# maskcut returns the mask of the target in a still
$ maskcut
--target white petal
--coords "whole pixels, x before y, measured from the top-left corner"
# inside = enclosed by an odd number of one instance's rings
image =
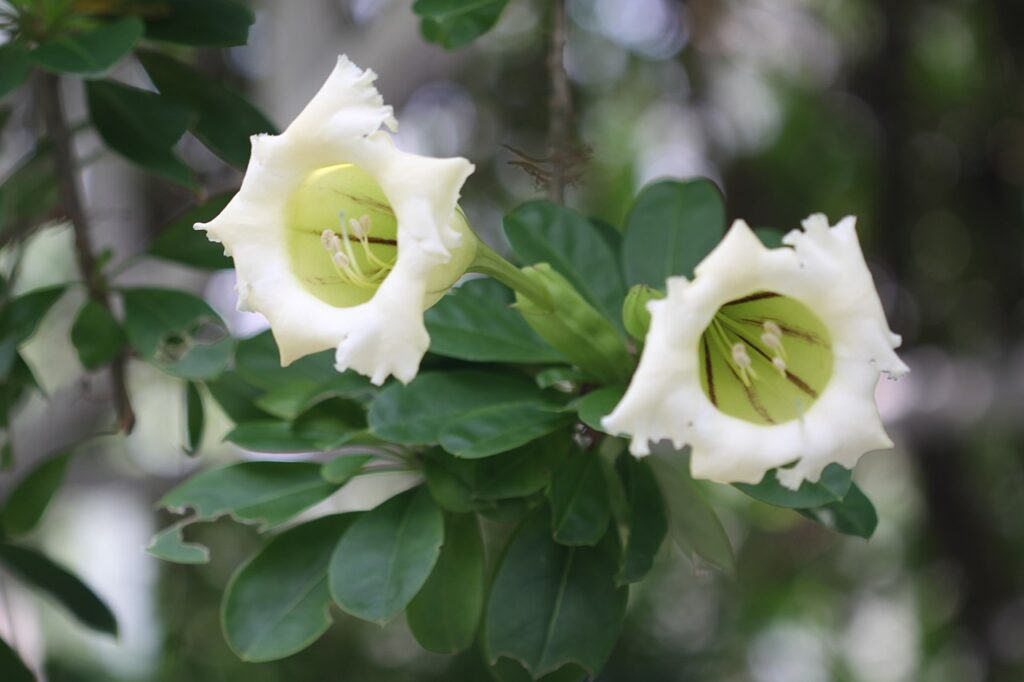
[[[623,400],[602,422],[607,431],[632,435],[630,451],[639,456],[649,452],[649,442],[669,439],[678,447],[692,446],[691,465],[693,476],[723,482],[757,483],[769,469],[793,465],[779,471],[780,482],[794,489],[804,480],[817,481],[823,469],[833,461],[852,468],[863,453],[891,446],[873,401],[879,370],[901,375],[907,369],[894,352],[900,341],[889,329],[856,236],[853,219],[848,217],[832,228],[821,214],[806,219],[803,231],[792,231],[784,240],[794,248],[766,249],[743,221],[736,221],[718,246],[697,267],[695,280],[669,279],[667,298],[649,303],[652,319],[641,360]],[[713,405],[701,387],[697,348],[701,336],[722,304],[759,291],[771,291],[797,300],[813,311],[829,330],[834,355],[832,375],[820,396],[800,419],[773,425],[758,424],[725,414]]]
[[[261,313],[268,318],[284,364],[311,353],[335,347],[338,369],[352,368],[380,383],[392,374],[404,381],[412,379],[430,342],[422,321],[423,311],[441,295],[432,289],[431,282],[455,280],[468,263],[475,245],[474,237],[453,226],[459,191],[474,167],[463,158],[433,159],[399,151],[382,125],[394,131],[398,123],[373,85],[374,72],[360,70],[343,55],[325,84],[282,134],[253,136],[251,159],[240,190],[220,215],[208,223],[196,225],[235,259],[240,307]],[[369,302],[346,308],[331,305],[307,291],[288,253],[285,207],[292,194],[314,170],[350,162],[372,176],[385,195],[397,219],[398,256],[394,267]]]

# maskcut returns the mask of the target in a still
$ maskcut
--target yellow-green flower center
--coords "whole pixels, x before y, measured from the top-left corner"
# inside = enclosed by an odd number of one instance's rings
[[[698,347],[702,388],[709,399],[721,412],[758,424],[778,424],[800,418],[822,393],[832,374],[833,358],[829,334],[823,322],[809,309],[797,300],[771,292],[756,292],[722,305],[702,335]]]
[[[368,173],[350,163],[318,169],[311,174],[291,196],[286,210],[287,246],[294,270],[309,291],[329,304],[341,307],[353,306],[369,300],[394,265],[397,258],[397,223],[390,205],[380,187]]]

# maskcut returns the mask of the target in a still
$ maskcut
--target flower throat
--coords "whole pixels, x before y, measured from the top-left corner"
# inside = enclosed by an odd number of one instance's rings
[[[286,211],[288,252],[296,271],[306,289],[326,302],[339,307],[349,307],[369,300],[394,266],[397,259],[397,223],[391,207],[379,186],[368,173],[349,163],[317,169],[292,194]]]
[[[769,425],[798,419],[820,396],[832,374],[833,355],[827,330],[819,318],[805,306],[794,299],[771,292],[756,292],[725,304],[719,309],[701,337],[698,350],[702,388],[709,399],[721,412],[755,423]]]

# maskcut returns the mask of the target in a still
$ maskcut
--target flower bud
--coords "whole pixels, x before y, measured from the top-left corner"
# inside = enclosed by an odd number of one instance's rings
[[[612,323],[585,300],[564,277],[553,270],[550,265],[543,263],[521,269],[522,273],[541,286],[549,299],[544,305],[517,293],[515,306],[530,326],[546,341],[561,352],[576,365],[604,383],[621,383],[627,379],[632,368],[632,362],[622,338]]]
[[[651,315],[647,307],[648,301],[661,299],[666,296],[663,292],[644,284],[638,284],[629,289],[623,305],[622,318],[625,329],[635,340],[642,343],[647,333],[650,323]]]

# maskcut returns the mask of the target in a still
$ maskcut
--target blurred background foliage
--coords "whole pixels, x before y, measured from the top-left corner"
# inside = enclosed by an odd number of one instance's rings
[[[788,231],[810,212],[858,216],[860,233],[894,329],[903,335],[910,378],[880,385],[878,401],[898,448],[864,457],[856,477],[878,506],[880,526],[870,542],[832,534],[791,513],[755,503],[722,486],[709,487],[737,550],[737,572],[730,577],[672,551],[663,552],[653,579],[634,592],[624,634],[600,681],[897,682],[1015,681],[1024,679],[1024,468],[1021,410],[1024,385],[1024,4],[1010,0],[570,0],[566,64],[573,90],[577,141],[588,150],[584,170],[567,203],[619,226],[636,190],[659,176],[711,176],[724,190],[729,217]],[[131,437],[95,441],[80,453],[38,537],[51,554],[74,567],[111,605],[122,625],[119,639],[84,633],[44,602],[8,586],[0,629],[54,680],[308,680],[486,680],[474,652],[452,660],[421,651],[400,621],[382,630],[339,614],[337,624],[312,648],[277,663],[245,664],[229,651],[220,632],[218,602],[233,569],[257,546],[256,532],[222,521],[195,528],[195,538],[216,548],[211,564],[195,567],[164,565],[140,551],[151,534],[167,522],[151,509],[156,498],[197,465],[181,453],[183,409],[179,383],[135,362],[128,379],[140,423]],[[494,29],[469,47],[449,52],[423,41],[408,0],[257,0],[248,46],[197,49],[195,61],[208,77],[248,93],[279,126],[300,110],[342,52],[380,74],[379,87],[402,121],[398,144],[421,153],[465,156],[477,164],[462,203],[478,233],[499,247],[501,215],[542,192],[515,161],[545,155],[548,108],[546,1],[511,0]],[[197,174],[186,188],[143,173],[106,151],[87,129],[76,140],[97,240],[127,281],[154,282],[201,292],[239,336],[261,329],[260,318],[235,312],[230,272],[205,273],[134,257],[192,198],[234,189],[241,175],[186,134],[175,150]],[[107,419],[106,381],[82,378],[67,333],[82,298],[60,301],[23,353],[49,397],[32,397],[12,435],[18,445],[17,471]],[[56,223],[27,241],[19,287],[25,290],[75,277],[70,230]],[[5,173],[31,152],[40,120],[27,95],[5,98],[0,171]],[[220,441],[229,423],[210,406],[204,460],[233,460],[239,451]],[[144,67],[128,59],[113,74],[123,82],[148,88]],[[65,93],[72,120],[84,117],[84,95],[77,83]],[[336,503],[340,510],[376,493],[363,486]]]

